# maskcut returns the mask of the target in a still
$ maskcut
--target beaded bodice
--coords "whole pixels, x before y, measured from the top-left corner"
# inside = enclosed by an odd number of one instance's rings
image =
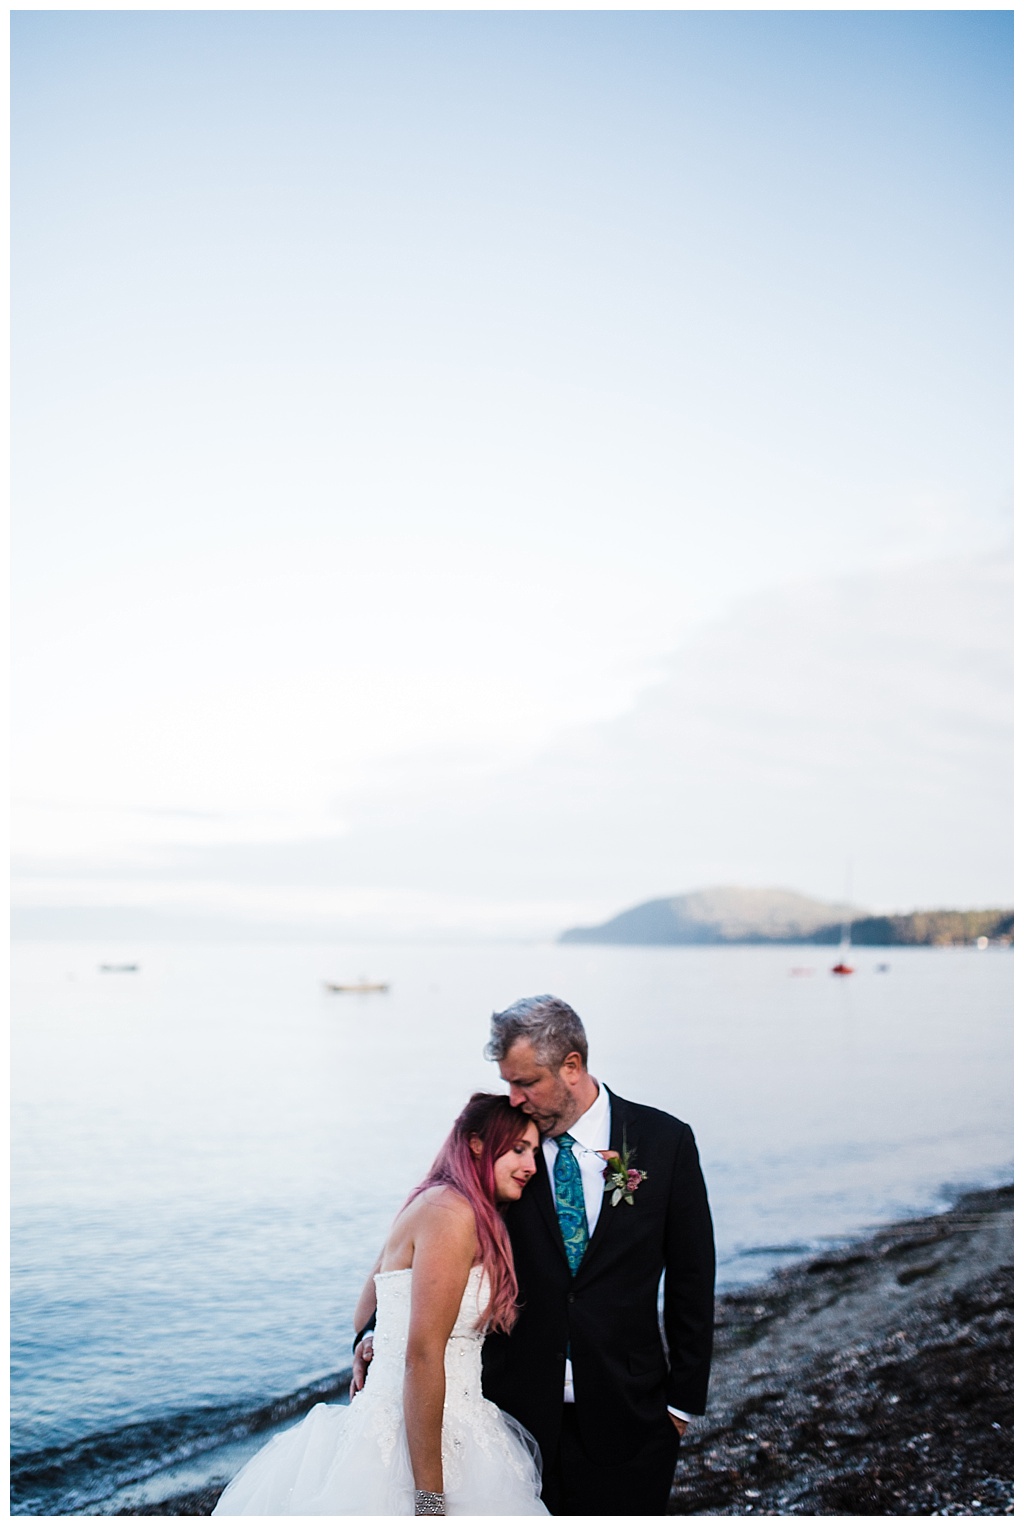
[[[378,1304],[373,1359],[367,1378],[366,1391],[382,1397],[386,1392],[400,1396],[404,1380],[406,1348],[410,1321],[412,1270],[406,1269],[375,1274]],[[446,1409],[460,1401],[480,1400],[481,1374],[481,1355],[484,1331],[477,1327],[489,1300],[489,1283],[481,1265],[471,1267],[456,1320],[445,1349]]]

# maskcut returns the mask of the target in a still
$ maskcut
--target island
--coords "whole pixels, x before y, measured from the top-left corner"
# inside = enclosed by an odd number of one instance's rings
[[[877,915],[844,903],[819,901],[791,890],[778,888],[713,887],[636,904],[597,926],[569,928],[560,935],[559,942],[628,945],[837,944],[845,932],[852,944],[874,946],[916,945],[947,946],[983,943],[1008,945],[1013,943],[1014,915],[1012,909],[949,910],[943,909]]]

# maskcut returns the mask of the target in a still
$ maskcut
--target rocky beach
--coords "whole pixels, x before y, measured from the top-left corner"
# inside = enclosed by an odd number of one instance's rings
[[[669,1514],[692,1515],[1012,1515],[1012,1315],[1013,1187],[965,1194],[948,1212],[895,1224],[857,1243],[788,1268],[759,1286],[718,1298],[716,1354],[709,1411],[684,1439]],[[221,1491],[220,1484],[124,1514],[201,1515],[210,1514]]]
[[[693,1515],[999,1515],[1012,1513],[1012,1311],[1013,1187],[964,1195],[949,1212],[893,1225],[845,1249],[789,1268],[761,1286],[718,1299],[716,1353],[708,1415],[684,1439],[669,1513]]]

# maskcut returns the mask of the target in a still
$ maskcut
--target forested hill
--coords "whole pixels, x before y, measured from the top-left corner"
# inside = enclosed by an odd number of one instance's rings
[[[852,944],[881,946],[900,945],[922,945],[945,946],[975,943],[981,936],[998,943],[1012,943],[1014,939],[1014,912],[1006,909],[967,910],[947,910],[920,911],[907,914],[866,917],[854,920],[851,925],[851,940]],[[840,933],[838,927],[822,928],[809,941],[816,943],[829,943]]]
[[[652,900],[627,909],[599,926],[570,929],[562,933],[559,942],[640,945],[706,945],[711,944],[837,942],[843,927],[849,925],[853,944],[885,946],[899,944],[939,945],[975,942],[981,936],[993,941],[1013,942],[1013,911],[1005,909],[970,911],[941,910],[877,916],[839,903],[822,902],[786,889],[750,889],[738,887],[714,887],[677,896]]]

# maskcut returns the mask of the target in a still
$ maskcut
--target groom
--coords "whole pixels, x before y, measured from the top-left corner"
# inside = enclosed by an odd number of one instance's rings
[[[536,1121],[542,1138],[543,1166],[506,1214],[518,1281],[520,1313],[511,1334],[490,1334],[483,1345],[483,1393],[526,1426],[541,1446],[544,1468],[543,1500],[553,1514],[629,1515],[666,1513],[681,1435],[689,1419],[704,1412],[713,1334],[714,1249],[709,1208],[693,1135],[688,1126],[660,1110],[621,1100],[589,1073],[587,1038],[579,1017],[567,1003],[548,995],[522,999],[493,1017],[488,1057],[497,1061],[513,1102]],[[666,1355],[659,1328],[658,1289],[663,1270]],[[616,1171],[622,1194],[604,1190]]]

